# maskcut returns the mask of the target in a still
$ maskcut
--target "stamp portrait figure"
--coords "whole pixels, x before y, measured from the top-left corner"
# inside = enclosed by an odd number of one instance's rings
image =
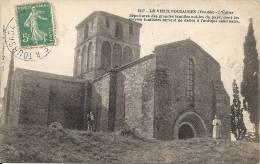
[[[38,41],[42,41],[42,39],[45,43],[46,41],[47,34],[39,29],[38,23],[38,19],[47,20],[47,18],[40,15],[45,12],[43,11],[37,10],[33,5],[32,10],[32,12],[30,13],[28,17],[24,23],[25,28],[26,27],[29,27],[31,31],[32,36],[31,39],[31,40],[37,44]]]

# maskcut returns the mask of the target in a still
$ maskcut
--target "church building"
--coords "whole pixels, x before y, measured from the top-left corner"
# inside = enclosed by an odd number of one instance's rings
[[[140,50],[139,39],[141,24],[106,12],[95,11],[80,23],[77,27],[77,43],[75,48],[74,67],[73,77],[17,68],[14,72],[10,82],[9,96],[6,108],[6,124],[33,124],[47,126],[53,122],[60,122],[65,128],[76,129],[86,129],[86,116],[91,110],[95,115],[95,131],[110,132],[117,131],[127,125],[145,138],[154,138],[164,140],[168,140],[195,137],[206,137],[211,136],[214,114],[222,121],[222,133],[225,138],[230,138],[230,108],[229,97],[222,83],[219,63],[197,44],[189,39],[156,46],[152,54],[140,58]]]

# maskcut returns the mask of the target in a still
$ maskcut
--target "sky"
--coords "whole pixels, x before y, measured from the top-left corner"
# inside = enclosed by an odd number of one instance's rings
[[[69,75],[71,76],[73,72],[74,48],[76,45],[76,31],[75,26],[79,23],[86,17],[94,11],[100,10],[124,17],[129,19],[129,14],[137,14],[137,9],[167,9],[171,10],[178,9],[205,10],[222,10],[231,11],[240,18],[240,23],[235,24],[207,23],[178,23],[170,22],[166,23],[158,22],[140,22],[142,25],[140,33],[141,57],[151,54],[155,46],[189,38],[198,44],[221,64],[221,77],[225,87],[231,98],[232,94],[232,82],[235,78],[239,85],[242,77],[243,61],[243,45],[248,28],[249,18],[253,18],[253,23],[256,38],[259,42],[259,31],[256,31],[260,21],[259,13],[260,9],[260,3],[255,0],[247,1],[214,1],[208,0],[204,1],[194,0],[177,1],[179,0],[149,1],[104,1],[100,0],[96,1],[70,0],[51,0],[47,2],[52,3],[56,30],[57,45],[53,47],[52,52],[46,57],[40,60],[31,62],[29,61],[23,61],[19,59],[15,59],[15,67],[23,68],[58,74]],[[2,34],[2,26],[7,24],[11,18],[15,17],[15,5],[38,2],[34,0],[1,0],[0,16],[1,32]],[[5,49],[5,72],[1,74],[2,86],[6,83],[7,67],[10,57],[10,53]],[[259,43],[257,42],[258,51],[259,53]],[[0,95],[3,95],[2,90]]]

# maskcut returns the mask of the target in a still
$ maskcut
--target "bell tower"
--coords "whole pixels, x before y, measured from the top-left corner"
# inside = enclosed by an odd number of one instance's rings
[[[100,11],[95,11],[86,18],[76,27],[77,31],[77,44],[75,48],[74,63],[74,77],[87,79],[92,80],[104,74],[112,69],[124,66],[140,57],[140,52],[139,37],[141,24],[112,14]]]

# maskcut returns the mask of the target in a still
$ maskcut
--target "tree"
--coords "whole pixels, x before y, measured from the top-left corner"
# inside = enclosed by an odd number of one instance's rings
[[[259,131],[259,111],[258,106],[259,108],[258,97],[258,92],[259,88],[258,83],[258,72],[259,64],[258,55],[256,47],[256,39],[255,41],[253,26],[252,19],[250,19],[250,23],[248,29],[247,36],[245,37],[244,50],[244,58],[243,63],[244,61],[243,79],[241,83],[241,94],[244,98],[243,102],[244,106],[244,109],[248,111],[250,115],[250,121],[255,124],[255,132],[256,140],[259,141],[259,135],[258,137]]]
[[[233,102],[231,106],[231,130],[237,140],[242,140],[244,137],[246,133],[246,128],[243,119],[243,108],[241,108],[241,103],[239,99],[239,89],[237,85],[235,80],[233,80],[233,85],[232,83],[233,91]]]

